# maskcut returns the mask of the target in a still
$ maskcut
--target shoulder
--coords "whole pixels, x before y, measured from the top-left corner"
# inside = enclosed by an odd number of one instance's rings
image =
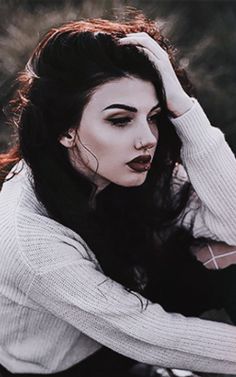
[[[16,175],[11,172],[8,178],[10,178],[4,185],[2,192],[0,194],[0,207],[2,215],[2,222],[0,222],[0,229],[3,237],[2,241],[4,249],[8,247],[9,243],[14,243],[15,257],[20,257],[23,262],[32,270],[39,273],[65,265],[81,258],[89,258],[96,261],[94,255],[80,235],[51,218],[42,204],[38,200],[35,194],[32,180],[32,176],[28,167],[23,165]]]
[[[61,224],[48,216],[43,209],[38,212],[36,207],[29,210],[24,206],[19,206],[16,216],[16,226],[18,243],[20,251],[23,256],[32,267],[36,273],[43,273],[76,262],[82,258],[93,260],[96,260],[93,254],[81,236],[69,228]],[[39,209],[40,207],[40,203],[38,203]]]

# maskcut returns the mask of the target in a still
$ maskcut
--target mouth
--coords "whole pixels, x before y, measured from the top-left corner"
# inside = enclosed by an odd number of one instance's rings
[[[128,162],[127,164],[131,169],[137,172],[145,172],[149,170],[150,170],[151,166],[151,155],[141,155]]]

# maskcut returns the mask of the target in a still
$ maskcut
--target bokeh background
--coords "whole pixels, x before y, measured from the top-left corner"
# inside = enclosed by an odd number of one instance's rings
[[[236,15],[236,1],[218,0],[205,1],[201,0],[139,0],[133,1],[115,0],[0,0],[0,122],[0,151],[5,150],[8,146],[11,130],[4,115],[4,108],[12,95],[14,82],[17,72],[22,69],[27,61],[32,50],[42,36],[49,28],[70,20],[98,17],[114,18],[120,14],[127,5],[141,10],[149,17],[156,20],[162,28],[163,32],[176,46],[181,63],[188,71],[197,91],[198,98],[213,124],[219,126],[223,131],[234,152],[236,151]]]

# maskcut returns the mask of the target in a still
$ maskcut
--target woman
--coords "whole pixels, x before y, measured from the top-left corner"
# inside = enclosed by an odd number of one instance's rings
[[[234,193],[236,178],[236,164],[235,159],[220,130],[211,126],[197,100],[190,97],[190,86],[185,74],[174,61],[171,47],[158,30],[155,24],[138,15],[125,24],[103,20],[90,20],[71,23],[49,31],[36,48],[23,72],[18,76],[19,88],[12,103],[13,120],[18,128],[18,142],[8,154],[2,156],[2,169],[17,162],[5,180],[0,196],[1,222],[1,299],[0,360],[2,375],[21,374],[27,375],[44,374],[90,376],[128,376],[130,368],[137,360],[148,364],[210,372],[236,373],[236,328],[222,323],[216,323],[164,311],[160,304],[168,311],[178,311],[188,316],[215,307],[233,307],[232,296],[223,291],[229,288],[235,272],[234,265],[220,271],[208,271],[190,252],[202,239],[223,241],[231,245],[236,244],[235,226],[236,199]],[[183,178],[179,162],[183,162],[190,178],[190,183]],[[188,298],[190,293],[193,298],[191,305],[187,305],[183,297]],[[183,279],[174,277],[180,265]],[[181,302],[171,295],[174,288]],[[109,357],[108,365],[103,363],[104,355]]]

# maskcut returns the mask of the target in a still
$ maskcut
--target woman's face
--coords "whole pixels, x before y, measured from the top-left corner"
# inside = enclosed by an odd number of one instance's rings
[[[160,112],[157,96],[153,84],[134,77],[123,78],[104,84],[95,91],[83,112],[80,124],[77,130],[70,130],[71,136],[73,136],[73,142],[69,147],[69,157],[74,167],[85,175],[98,186],[98,191],[100,191],[110,183],[112,182],[118,185],[129,187],[141,185],[145,181],[156,147],[158,138],[157,117]],[[65,138],[60,141],[65,145]]]

